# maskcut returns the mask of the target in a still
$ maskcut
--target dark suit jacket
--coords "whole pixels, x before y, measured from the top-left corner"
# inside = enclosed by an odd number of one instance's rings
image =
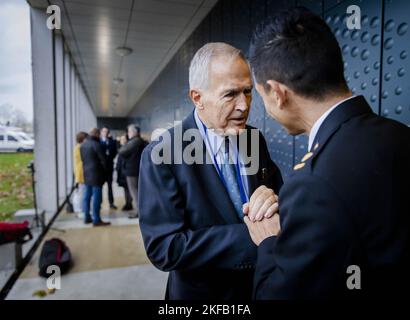
[[[401,123],[375,115],[363,97],[359,96],[346,101],[331,112],[320,128],[314,143],[313,155],[299,165],[283,186],[279,195],[281,226],[280,236],[265,239],[258,248],[258,260],[255,276],[255,297],[259,299],[299,298],[364,297],[393,297],[408,285],[409,238],[410,190],[410,129]],[[348,290],[346,284],[349,277],[359,273],[346,273],[349,265],[360,266],[361,290]]]
[[[102,151],[106,158],[106,162],[107,168],[106,167],[107,175],[111,175],[111,179],[112,179],[113,167],[113,162],[117,154],[117,142],[113,139],[110,136],[104,143],[101,138],[100,140],[100,144],[102,149]]]
[[[117,181],[118,185],[122,187],[127,188],[127,184],[126,177],[124,173],[125,167],[125,160],[121,154],[118,154],[116,165],[117,177]]]
[[[119,153],[123,158],[125,163],[124,166],[124,175],[132,177],[138,177],[139,173],[141,157],[143,151],[147,143],[145,140],[140,137],[133,137],[124,145],[120,148]]]
[[[167,299],[250,299],[252,295],[252,285],[254,266],[256,259],[256,247],[252,242],[245,225],[238,217],[227,192],[212,162],[208,164],[154,164],[151,158],[151,152],[159,142],[152,143],[145,148],[142,156],[139,183],[139,197],[140,225],[147,254],[152,263],[161,270],[170,272],[167,287]],[[265,184],[278,191],[282,183],[280,171],[271,160],[263,137],[259,132],[259,173],[248,177],[250,194],[261,184]],[[192,112],[182,123],[182,131],[197,127]],[[204,151],[203,160],[208,157],[205,146],[201,137],[201,143]],[[174,142],[174,128],[168,131],[171,135],[171,146]],[[261,168],[265,168],[265,180],[261,179]],[[184,141],[182,145],[183,149],[190,142]]]
[[[83,165],[84,179],[86,185],[95,186],[102,186],[106,180],[106,158],[101,148],[99,141],[96,139],[88,137],[80,148],[80,152]]]

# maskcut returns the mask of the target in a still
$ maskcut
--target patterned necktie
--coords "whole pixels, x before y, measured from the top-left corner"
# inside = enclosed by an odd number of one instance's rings
[[[239,217],[241,221],[243,220],[242,203],[239,187],[236,174],[235,164],[230,156],[229,147],[229,138],[225,136],[225,143],[223,147],[221,147],[219,152],[221,155],[222,162],[221,165],[221,171],[226,183],[226,187],[229,195]]]

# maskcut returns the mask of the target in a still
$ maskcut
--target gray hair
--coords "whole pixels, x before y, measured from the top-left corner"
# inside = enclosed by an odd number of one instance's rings
[[[208,86],[210,65],[213,59],[216,57],[224,56],[230,59],[237,57],[243,58],[246,62],[246,59],[242,52],[238,49],[228,44],[220,42],[216,42],[214,43],[208,43],[201,47],[195,54],[190,64],[189,71],[189,83],[190,89],[204,89]]]
[[[138,134],[140,133],[140,129],[137,125],[133,124],[129,124],[127,127],[128,130],[130,130],[135,133]]]

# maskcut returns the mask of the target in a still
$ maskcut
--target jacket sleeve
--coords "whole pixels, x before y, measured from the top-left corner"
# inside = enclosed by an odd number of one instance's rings
[[[261,179],[261,184],[265,185],[269,188],[274,190],[275,194],[279,194],[281,188],[283,184],[283,180],[281,172],[278,166],[271,159],[267,145],[262,133],[258,133],[261,134],[259,138],[261,151],[264,153],[261,157],[261,159],[267,159],[267,176]]]
[[[112,148],[112,153],[111,157],[113,160],[116,156],[118,152],[117,142],[115,140],[111,139],[111,143],[112,145],[111,150]]]
[[[336,287],[346,283],[347,278],[345,262],[351,249],[352,227],[347,216],[347,212],[344,208],[343,204],[327,182],[317,177],[302,174],[291,178],[284,186],[279,196],[280,202],[281,232],[278,236],[265,239],[258,248],[258,256],[255,275],[254,294],[256,299],[324,298],[333,293]]]
[[[147,254],[152,263],[162,271],[181,270],[189,270],[199,268],[241,269],[254,267],[256,259],[256,249],[251,240],[245,224],[214,225],[196,230],[191,230],[186,224],[186,215],[184,201],[179,191],[178,182],[171,170],[170,166],[163,164],[158,165],[153,163],[150,156],[151,147],[147,146],[143,151],[139,179],[139,192],[138,199],[140,214],[140,226]]]
[[[77,143],[74,148],[74,152],[73,157],[74,161],[73,163],[75,175],[77,181],[78,176],[77,173],[79,169],[79,166],[81,162],[80,146]]]
[[[105,171],[107,168],[107,161],[100,143],[96,144],[95,143],[96,151],[95,149],[98,159],[98,160],[102,166]]]
[[[117,159],[115,169],[116,171],[120,171],[122,169],[123,163],[122,156],[119,156]]]
[[[80,150],[80,146],[78,143],[74,148],[74,163],[73,161],[74,166],[75,182],[78,183],[84,183],[83,167],[81,157]]]
[[[126,158],[130,156],[138,147],[141,142],[139,141],[142,139],[133,139],[129,141],[124,145],[122,146],[118,152],[121,155]]]

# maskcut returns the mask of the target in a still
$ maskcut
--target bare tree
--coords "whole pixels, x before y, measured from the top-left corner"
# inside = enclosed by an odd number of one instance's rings
[[[32,128],[32,124],[28,121],[24,114],[21,110],[16,108],[12,105],[7,103],[0,105],[0,125],[19,127],[20,127],[26,130]]]

